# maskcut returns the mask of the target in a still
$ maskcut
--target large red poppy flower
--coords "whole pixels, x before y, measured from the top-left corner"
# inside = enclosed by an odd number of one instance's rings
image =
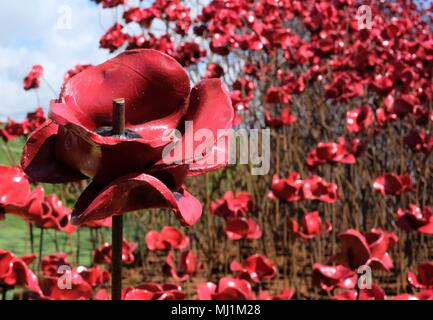
[[[16,256],[11,252],[6,250],[0,249],[0,285],[15,286],[19,286],[34,292],[37,293],[41,293],[37,277],[30,269],[27,264],[26,261]]]
[[[406,210],[399,208],[397,212],[397,225],[402,229],[406,231],[410,231],[414,230],[421,233],[428,234],[433,234],[433,212],[428,208],[421,209],[415,205],[410,204]]]
[[[233,218],[228,218],[226,222],[225,232],[227,236],[230,240],[249,239],[259,239],[262,235],[260,227],[254,218],[235,217]]]
[[[200,300],[250,300],[254,299],[254,295],[251,286],[248,281],[241,279],[237,279],[229,277],[224,277],[219,280],[218,286],[211,282],[203,283],[197,285],[197,298]]]
[[[34,65],[25,78],[23,82],[23,86],[25,90],[35,89],[39,88],[40,84],[40,78],[42,77],[44,70],[42,66],[40,65]]]
[[[254,211],[254,200],[251,194],[247,192],[240,192],[235,195],[232,191],[229,191],[224,194],[223,198],[215,200],[211,204],[211,212],[215,215],[222,217],[225,219],[234,217],[245,216],[249,212]]]
[[[412,190],[412,178],[408,175],[398,175],[390,173],[385,173],[385,174],[375,179],[373,186],[374,189],[378,191],[384,195],[399,195],[404,192]]]
[[[330,291],[336,288],[352,289],[356,286],[358,277],[356,273],[350,269],[342,265],[332,266],[316,263],[313,267],[312,277],[313,285],[322,288],[323,290]]]
[[[254,282],[259,283],[264,280],[268,280],[274,278],[277,273],[277,269],[274,263],[264,255],[254,254],[243,261],[242,265],[235,261],[231,262],[230,268],[232,272],[236,272],[236,277],[240,279],[250,280]]]
[[[163,268],[164,273],[173,277],[178,281],[187,281],[190,277],[195,275],[199,267],[199,263],[197,261],[196,257],[191,250],[181,252],[177,266],[173,259],[173,251],[169,251],[165,264]]]
[[[112,264],[112,243],[105,243],[105,244],[95,249],[93,253],[93,262],[96,264]],[[128,265],[134,263],[135,259],[134,254],[135,249],[137,248],[137,244],[133,243],[129,243],[129,242],[123,239],[122,248],[122,263]]]
[[[388,250],[395,245],[399,238],[392,232],[387,232],[380,229],[372,229],[364,234],[364,235],[355,230],[351,229],[339,235],[342,245],[340,253],[337,254],[336,258],[337,262],[351,269],[356,269],[363,265],[368,265],[374,268],[380,269],[388,271],[393,268],[393,261],[389,255]]]
[[[51,103],[50,119],[30,137],[24,149],[22,165],[26,173],[35,181],[58,183],[88,178],[93,178],[92,182],[77,201],[73,214],[73,222],[79,224],[92,220],[97,220],[135,210],[156,207],[171,207],[181,222],[187,225],[193,225],[201,215],[201,204],[181,187],[187,175],[195,175],[214,170],[225,165],[227,157],[222,161],[208,161],[210,156],[217,159],[215,146],[218,140],[227,134],[232,125],[233,111],[229,98],[218,79],[205,79],[190,90],[188,77],[185,71],[174,59],[157,51],[144,49],[127,51],[100,65],[88,68],[72,78],[66,83],[58,100]],[[112,121],[112,109],[113,99],[124,98],[126,111],[126,133],[122,136],[110,136]],[[192,138],[199,129],[209,129],[214,133],[213,138],[198,142]],[[178,128],[183,134],[179,142],[170,140],[167,131],[172,131]],[[173,158],[163,158],[163,149],[174,145]],[[200,149],[201,153],[190,155],[184,147],[192,140],[193,151]],[[183,121],[192,121],[192,126],[185,126]],[[218,148],[219,153],[225,151]]]
[[[329,232],[333,229],[329,221],[325,222],[326,227],[324,230],[322,220],[318,211],[314,211],[302,215],[300,226],[296,219],[291,219],[288,223],[290,228],[292,232],[304,239],[309,239],[313,238],[317,235],[325,232]]]
[[[418,275],[416,275],[411,271],[408,272],[408,282],[413,286],[417,288],[426,289],[433,289],[433,262],[426,262],[418,265]]]
[[[156,250],[161,251],[171,249],[183,249],[187,247],[189,243],[189,238],[180,230],[176,228],[169,226],[164,226],[160,232],[153,230],[147,233],[146,238],[146,242],[148,249],[152,251]]]

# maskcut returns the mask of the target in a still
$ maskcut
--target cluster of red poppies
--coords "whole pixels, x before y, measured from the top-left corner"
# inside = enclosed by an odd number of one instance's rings
[[[16,139],[20,137],[26,137],[44,123],[45,121],[44,111],[42,107],[39,107],[33,112],[28,113],[24,121],[20,122],[10,119],[5,123],[2,129],[0,129],[0,135],[2,139],[6,142]]]

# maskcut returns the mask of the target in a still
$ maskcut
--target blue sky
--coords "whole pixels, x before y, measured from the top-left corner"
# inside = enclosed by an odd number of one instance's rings
[[[0,29],[0,119],[4,120],[9,116],[20,120],[29,111],[34,110],[37,106],[37,99],[34,91],[26,92],[22,89],[22,81],[26,74],[34,64],[42,64],[45,69],[45,77],[55,91],[59,91],[65,71],[77,64],[91,63],[96,64],[102,62],[110,56],[106,50],[99,49],[99,38],[115,20],[115,10],[99,10],[97,5],[89,0],[28,0],[24,1],[2,1],[0,8],[0,19],[3,23]],[[43,82],[39,91],[41,105],[47,109],[50,101],[55,95],[47,84]],[[61,28],[67,25],[68,19],[71,23],[69,28]],[[65,11],[70,18],[65,18]],[[132,4],[137,1],[129,0]]]

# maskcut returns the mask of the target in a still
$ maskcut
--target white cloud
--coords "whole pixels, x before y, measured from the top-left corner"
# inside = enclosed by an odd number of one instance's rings
[[[46,79],[56,91],[59,91],[65,72],[78,63],[82,64],[87,63],[97,64],[107,59],[109,55],[106,50],[99,49],[99,38],[115,20],[115,10],[99,10],[97,6],[89,0],[33,0],[29,1],[8,1],[1,4],[0,21],[7,21],[0,30],[0,119],[4,120],[8,116],[19,119],[37,107],[37,100],[34,90],[27,92],[22,89],[23,78],[34,64],[40,64],[44,66]],[[46,83],[42,83],[39,93],[41,104],[47,110],[50,101],[55,95]],[[57,28],[63,26],[71,21],[71,29]],[[70,19],[66,15],[70,13]]]

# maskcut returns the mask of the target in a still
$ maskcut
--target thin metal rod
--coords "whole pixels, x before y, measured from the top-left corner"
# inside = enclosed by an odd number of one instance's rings
[[[113,120],[113,125],[112,134],[115,135],[120,135],[124,134],[125,130],[125,99],[121,98],[120,98],[113,100],[113,110],[112,114]]]
[[[121,300],[122,284],[122,255],[123,233],[123,215],[117,215],[112,217],[112,287],[112,300]],[[112,135],[122,135],[125,131],[125,101],[122,97],[113,101],[113,124]]]

